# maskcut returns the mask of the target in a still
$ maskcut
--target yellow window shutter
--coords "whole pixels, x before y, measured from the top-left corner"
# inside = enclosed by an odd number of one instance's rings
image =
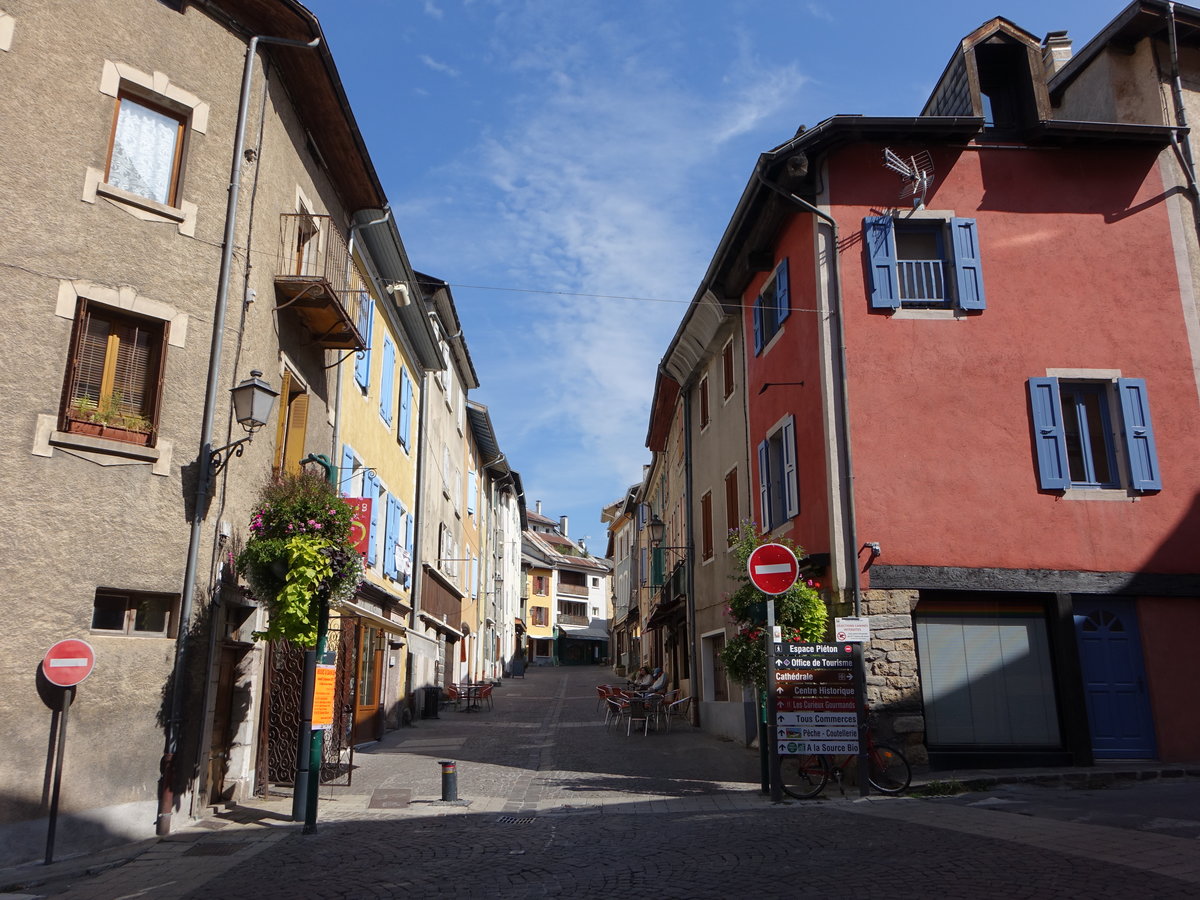
[[[309,400],[307,393],[301,393],[296,396],[289,405],[287,432],[284,454],[284,471],[289,474],[298,474],[300,470],[300,460],[304,457],[305,437]]]
[[[272,466],[272,473],[275,478],[282,473],[287,422],[290,404],[290,372],[285,369],[282,376],[280,400],[276,408],[278,416],[275,440],[275,451]]]

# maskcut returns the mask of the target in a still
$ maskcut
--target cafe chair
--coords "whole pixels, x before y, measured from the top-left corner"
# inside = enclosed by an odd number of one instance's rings
[[[651,701],[636,698],[628,701],[624,714],[627,721],[627,737],[631,734],[632,725],[635,720],[643,723],[643,736],[648,735],[650,721],[657,716],[656,704]]]
[[[690,723],[690,708],[693,698],[689,696],[667,704],[664,709],[664,714],[666,722],[666,731],[669,735],[672,720],[678,718]]]

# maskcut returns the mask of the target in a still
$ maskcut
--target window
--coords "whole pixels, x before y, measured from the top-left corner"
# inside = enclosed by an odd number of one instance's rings
[[[370,382],[370,369],[371,349],[374,315],[374,300],[364,291],[359,294],[357,309],[357,326],[359,333],[364,339],[366,347],[356,353],[355,366],[355,379],[365,394]]]
[[[145,445],[152,444],[157,430],[161,385],[167,338],[167,325],[161,321],[131,316],[79,298],[66,375],[67,388],[63,400],[62,430]]]
[[[398,442],[409,452],[411,446],[411,428],[413,401],[413,382],[405,365],[401,364],[399,407],[399,419],[397,435]]]
[[[731,340],[725,344],[722,354],[723,398],[727,400],[732,394],[734,390],[734,366],[733,343]]]
[[[764,530],[772,530],[799,513],[799,501],[795,446],[794,419],[790,414],[780,424],[758,447],[759,481],[761,525]]]
[[[289,369],[284,370],[278,412],[273,474],[277,476],[281,473],[296,474],[300,469],[300,460],[305,457],[305,444],[309,398],[302,382]]]
[[[600,586],[600,581],[599,577],[592,577],[591,582],[592,587],[597,588]]]
[[[701,526],[702,560],[710,560],[714,554],[712,502],[712,495],[711,491],[703,494],[701,498]]]
[[[559,615],[564,616],[573,617],[583,619],[587,619],[587,608],[586,604],[582,602],[564,601],[559,601]]]
[[[1126,486],[1137,491],[1161,490],[1161,481],[1145,380],[1136,378],[1122,378],[1098,380],[1071,380],[1049,377],[1028,379],[1040,487],[1046,490],[1121,488]],[[1123,483],[1118,451],[1124,455],[1127,483]]]
[[[759,354],[779,330],[790,312],[790,297],[788,259],[784,258],[780,262],[755,301],[753,309],[753,326],[755,353]]]
[[[964,310],[983,310],[986,306],[982,280],[976,220],[967,218],[933,219],[900,219],[889,216],[864,218],[864,241],[869,261],[872,309],[927,308],[956,308]]]
[[[707,653],[711,662],[711,685],[712,689],[711,700],[716,701],[727,701],[729,697],[726,670],[721,654],[726,642],[725,634],[721,633],[705,638]]]
[[[544,596],[548,594],[548,577],[543,575],[534,576],[534,594]]]
[[[530,606],[530,615],[532,624],[536,626],[548,626],[549,622],[549,611],[548,607]]]
[[[739,506],[737,468],[735,467],[728,472],[725,477],[725,495],[727,542],[731,548],[739,527]]]
[[[413,521],[400,499],[390,493],[386,497],[385,525],[383,551],[383,565],[384,575],[398,582],[404,587],[410,586],[412,566]]]
[[[591,616],[595,618],[595,617],[599,617],[600,612],[599,607],[592,606],[591,609]]]
[[[699,407],[700,427],[702,430],[707,427],[710,422],[709,381],[706,375],[699,381]]]
[[[100,589],[95,594],[91,627],[93,631],[111,632],[132,635],[174,637],[177,631],[178,599],[177,595],[128,592]]]
[[[182,156],[185,121],[183,117],[162,107],[122,91],[118,96],[105,179],[107,184],[167,206],[176,207]]]
[[[385,336],[383,341],[382,354],[382,364],[379,405],[380,417],[390,428],[394,414],[396,396],[394,392],[395,376],[396,352],[395,346],[389,337]]]

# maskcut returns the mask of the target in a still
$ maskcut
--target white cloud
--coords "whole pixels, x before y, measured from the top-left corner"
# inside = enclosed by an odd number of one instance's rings
[[[714,205],[728,216],[755,158],[729,145],[780,120],[758,146],[764,149],[791,135],[795,125],[794,107],[806,80],[794,65],[764,65],[743,42],[715,91],[696,85],[661,60],[654,42],[572,7],[569,13],[537,3],[498,9],[493,48],[522,79],[523,93],[511,99],[505,125],[494,126],[471,152],[438,173],[452,195],[426,211],[421,227],[439,229],[443,239],[427,238],[443,257],[427,264],[448,280],[606,295],[691,300],[719,238],[697,207]],[[649,454],[644,445],[656,368],[686,308],[685,303],[657,303],[529,294],[497,296],[454,290],[482,383],[478,398],[490,406],[502,445],[523,477],[531,504],[538,495],[570,514],[576,498],[594,511],[589,520],[639,478]],[[475,334],[471,323],[501,321],[505,334]]]
[[[438,72],[457,78],[460,74],[458,70],[448,65],[435,60],[427,55],[423,54],[418,57],[419,61],[432,70]]]
[[[433,0],[425,0],[423,7],[425,13],[432,18],[440,20],[444,17],[444,12],[431,1]]]
[[[813,2],[807,4],[808,13],[815,18],[831,23],[836,20],[833,15],[827,8],[820,4]]]

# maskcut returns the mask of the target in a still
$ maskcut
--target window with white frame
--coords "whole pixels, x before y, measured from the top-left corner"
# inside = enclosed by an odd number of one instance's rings
[[[1146,382],[1139,378],[1040,377],[1027,380],[1040,488],[1047,490],[1090,489],[1127,489],[1135,491],[1156,491],[1162,488]]]
[[[186,120],[184,116],[157,104],[122,90],[118,98],[105,177],[107,184],[171,207],[176,207],[182,160]]]
[[[759,486],[761,526],[764,531],[770,531],[797,515],[800,507],[795,438],[794,417],[788,414],[758,445]]]
[[[902,308],[984,310],[986,306],[976,219],[955,217],[944,218],[877,216],[863,219],[864,239],[870,275],[871,309],[894,310]]]
[[[780,329],[790,313],[790,283],[788,259],[784,258],[779,263],[761,290],[753,306],[753,329],[755,353],[760,353]]]

